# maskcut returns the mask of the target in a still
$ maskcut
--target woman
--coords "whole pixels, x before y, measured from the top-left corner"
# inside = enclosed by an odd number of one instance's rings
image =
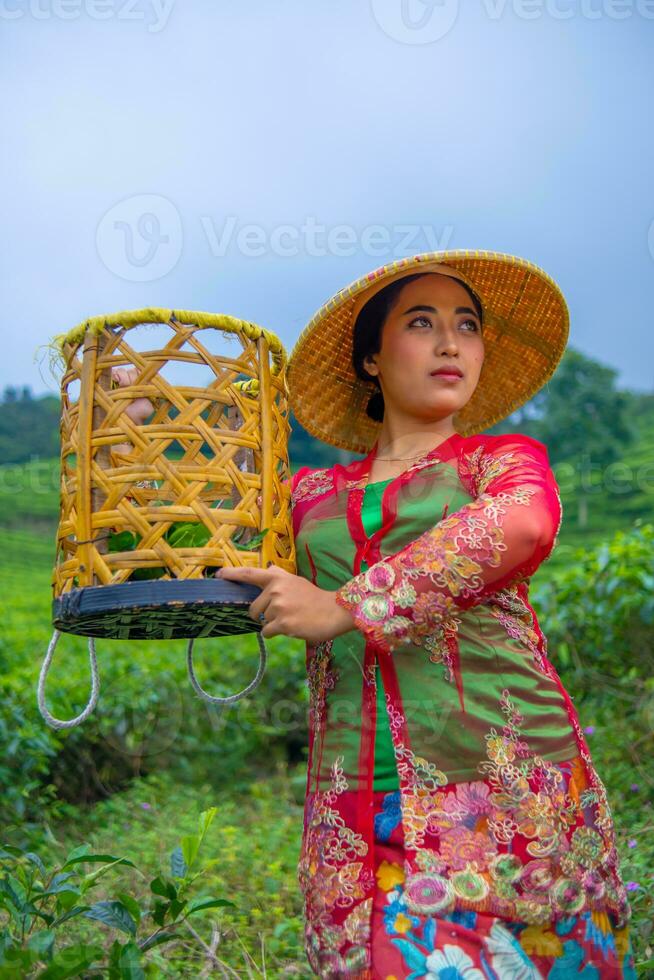
[[[631,912],[619,869],[611,811],[571,701],[547,655],[547,643],[528,598],[528,579],[554,549],[562,515],[559,496],[544,444],[524,435],[475,435],[510,414],[547,382],[561,357],[568,334],[568,308],[554,281],[529,262],[497,253],[451,252],[419,255],[383,267],[338,292],[311,320],[293,351],[287,372],[293,412],[306,429],[330,444],[366,454],[362,460],[325,469],[302,468],[291,480],[298,577],[274,567],[222,569],[222,576],[262,587],[249,612],[265,621],[262,636],[287,635],[305,639],[310,692],[310,739],[303,841],[298,874],[305,901],[306,949],[314,973],[327,978],[550,978],[635,976],[628,923]]]
[[[277,568],[223,568],[221,577],[256,584],[263,590],[249,608],[251,618],[263,620],[262,636],[286,635],[305,639],[310,694],[309,753],[303,835],[298,875],[304,898],[307,956],[316,975],[329,978],[417,978],[518,980],[635,977],[628,923],[631,912],[620,873],[611,811],[571,701],[547,655],[547,643],[528,598],[528,579],[553,551],[562,519],[559,495],[544,444],[526,436],[480,434],[533,396],[554,372],[568,339],[568,309],[556,284],[536,266],[517,258],[482,251],[415,255],[377,270],[343,289],[318,311],[300,337],[288,365],[292,411],[307,430],[328,443],[367,455],[348,465],[300,469],[291,482],[298,576]]]

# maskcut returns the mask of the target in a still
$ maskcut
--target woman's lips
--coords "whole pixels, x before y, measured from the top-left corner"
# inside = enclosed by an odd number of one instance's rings
[[[431,377],[451,381],[458,381],[462,380],[462,376],[454,372],[435,372],[430,375]]]

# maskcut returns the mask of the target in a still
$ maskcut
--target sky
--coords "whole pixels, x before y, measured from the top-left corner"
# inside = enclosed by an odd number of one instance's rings
[[[150,306],[219,312],[253,321],[277,334],[289,353],[307,321],[338,289],[388,261],[423,251],[465,248],[489,249],[521,256],[540,266],[560,284],[571,311],[570,345],[618,371],[618,386],[653,392],[654,165],[654,0],[214,0],[0,0],[0,99],[3,232],[0,387],[29,385],[35,394],[59,391],[42,359],[41,345],[90,316]]]

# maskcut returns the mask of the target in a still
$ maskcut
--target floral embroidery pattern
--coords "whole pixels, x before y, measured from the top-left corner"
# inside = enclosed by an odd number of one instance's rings
[[[323,494],[333,486],[333,478],[329,469],[316,469],[308,473],[298,481],[291,495],[292,506],[296,506],[299,503],[313,498]]]
[[[540,642],[538,633],[533,629],[533,618],[530,610],[519,593],[516,586],[502,590],[498,590],[493,596],[488,605],[492,615],[496,617],[505,629],[508,636],[521,642],[532,654],[535,664],[542,673],[551,675],[551,666],[546,658],[547,645],[544,636]]]
[[[321,730],[324,720],[326,693],[335,687],[337,677],[335,672],[331,667],[331,657],[333,641],[328,640],[309,649],[307,659],[307,671],[309,694],[309,724],[311,729],[316,732]]]
[[[536,980],[543,978],[562,980],[575,976],[600,977],[595,964],[604,962],[613,972],[620,963],[626,979],[632,980],[636,977],[629,941],[623,931],[612,927],[607,917],[595,917],[595,912],[566,917],[558,921],[526,926],[480,915],[477,911],[456,909],[450,913],[416,912],[416,904],[427,910],[435,904],[429,897],[418,901],[407,892],[406,879],[400,865],[384,860],[377,869],[378,886],[387,894],[383,916],[384,930],[392,945],[398,950],[410,977],[433,977],[445,980]],[[465,932],[452,929],[450,925],[459,925],[464,930],[474,931],[480,942],[470,943]],[[550,962],[541,970],[532,957],[547,958]]]
[[[453,682],[455,678],[455,667],[454,663],[458,650],[458,633],[461,620],[457,615],[451,615],[434,626],[433,631],[424,637],[423,645],[429,654],[430,661],[437,664],[443,664],[445,668],[444,677],[449,682]]]
[[[368,846],[363,837],[352,830],[337,809],[339,796],[347,790],[348,784],[342,769],[343,756],[339,756],[333,763],[331,785],[328,791],[314,794],[306,801],[304,838],[297,873],[298,881],[305,897],[305,931],[307,954],[314,970],[322,976],[339,976],[338,971],[363,967],[368,957],[369,922],[372,900],[369,895],[374,879],[362,860],[368,854]],[[333,914],[335,909],[349,908],[358,903],[341,924],[336,923]],[[339,950],[345,944],[350,946],[346,956],[341,956]]]
[[[473,493],[477,495],[485,492],[492,481],[510,471],[515,464],[516,457],[513,452],[503,453],[497,455],[485,452],[483,445],[479,447],[469,454],[464,454],[460,460],[459,473],[463,481]]]
[[[486,583],[482,575],[485,567],[499,567],[501,551],[506,551],[502,520],[510,504],[525,505],[536,490],[529,488],[520,488],[510,493],[483,495],[443,521],[392,558],[385,558],[343,585],[336,593],[336,601],[350,610],[358,627],[370,638],[391,650],[400,642],[417,644],[433,630],[435,624],[450,616],[462,599],[474,598],[484,591]],[[419,594],[411,583],[416,579],[428,580],[432,588]]]
[[[617,887],[607,863],[609,844],[583,807],[592,804],[597,794],[580,798],[566,789],[562,767],[532,754],[518,727],[522,718],[505,688],[500,706],[508,721],[499,734],[493,726],[486,736],[487,758],[477,766],[484,780],[448,784],[445,776],[424,760],[412,758],[413,785],[404,792],[402,799],[405,845],[415,853],[416,871],[406,879],[407,905],[415,911],[428,911],[420,896],[429,894],[430,911],[451,910],[461,902],[485,912],[494,912],[537,925],[564,914],[569,915],[607,903],[619,917],[627,913],[625,890],[619,881]],[[580,764],[570,774],[574,787],[586,784]],[[409,750],[402,749],[397,758],[411,757]]]

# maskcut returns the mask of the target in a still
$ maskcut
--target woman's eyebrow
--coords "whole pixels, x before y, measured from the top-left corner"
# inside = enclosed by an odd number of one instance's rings
[[[411,312],[418,311],[426,311],[438,313],[438,308],[426,305],[416,305],[406,310],[402,315],[405,315]],[[472,308],[463,306],[455,309],[455,314],[464,313],[469,313],[478,316],[478,315]]]

